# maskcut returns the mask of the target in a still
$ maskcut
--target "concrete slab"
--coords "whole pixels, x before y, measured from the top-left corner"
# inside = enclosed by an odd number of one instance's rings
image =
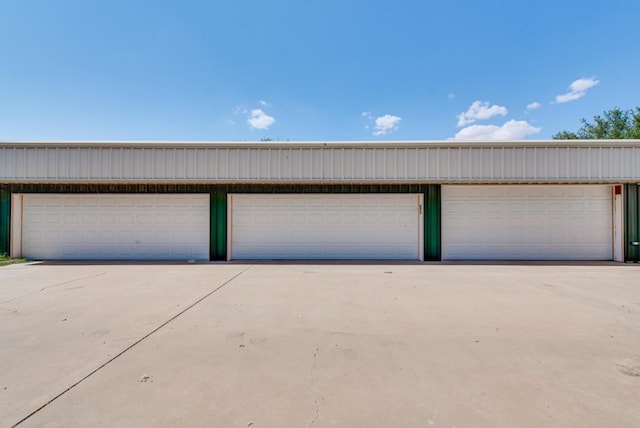
[[[11,265],[0,268],[0,399],[0,421],[16,423],[109,360],[210,291],[234,276],[245,268],[238,265],[221,265],[212,270],[210,265],[149,265],[31,264],[27,265]]]
[[[639,266],[609,263],[593,264],[273,264],[137,265],[53,265],[0,267],[0,341],[0,419],[11,426],[50,401],[18,426],[229,426],[246,427],[321,426],[640,426],[640,272]]]

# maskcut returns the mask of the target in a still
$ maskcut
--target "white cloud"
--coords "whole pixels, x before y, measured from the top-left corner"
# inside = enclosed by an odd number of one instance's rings
[[[538,102],[532,102],[526,106],[526,111],[528,112],[541,108],[542,105]]]
[[[388,114],[382,116],[375,119],[375,130],[372,135],[379,136],[385,135],[390,132],[398,129],[399,124],[402,119],[400,117]]]
[[[258,102],[261,106],[266,107],[271,107],[271,104],[266,101],[262,100],[258,100]]]
[[[373,117],[372,116],[372,113],[370,112],[362,112],[362,117],[369,118]]]
[[[454,99],[456,96],[456,94],[454,93],[449,93],[448,96],[449,99]]]
[[[584,78],[578,79],[571,83],[569,87],[569,91],[567,93],[556,96],[555,101],[557,103],[563,103],[576,100],[583,97],[585,95],[587,90],[597,85],[599,82],[598,80],[592,77],[593,78]]]
[[[462,129],[452,138],[455,140],[483,140],[487,141],[502,140],[520,140],[527,136],[540,132],[541,128],[532,126],[526,121],[509,120],[501,126],[491,125],[473,125]]]
[[[497,115],[505,116],[508,112],[507,107],[496,105],[489,106],[489,102],[474,101],[467,111],[459,114],[457,117],[458,119],[457,126],[461,127],[474,122],[477,120],[483,120],[488,119]]]
[[[247,122],[251,128],[265,130],[275,123],[275,118],[266,114],[262,109],[252,109],[249,117],[247,120]]]
[[[583,78],[577,80],[573,82],[570,86],[571,91],[579,92],[583,92],[593,87],[599,83],[599,81],[594,78]]]

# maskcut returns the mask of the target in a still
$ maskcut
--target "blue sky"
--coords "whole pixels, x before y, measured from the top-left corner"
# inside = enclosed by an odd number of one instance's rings
[[[625,109],[640,106],[640,2],[636,0],[437,1],[329,0],[138,1],[134,0],[0,0],[0,140],[258,140],[265,136],[277,140],[404,140],[485,139],[546,139],[558,131],[578,129],[580,118],[590,118],[616,106]]]

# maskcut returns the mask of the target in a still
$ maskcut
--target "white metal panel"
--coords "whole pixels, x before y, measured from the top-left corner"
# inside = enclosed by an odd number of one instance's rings
[[[230,197],[230,258],[235,259],[388,259],[417,260],[422,258],[421,217],[421,196],[412,194],[237,194]]]
[[[10,256],[17,258],[22,258],[22,227],[23,205],[23,200],[24,196],[20,194],[12,194],[11,196],[10,237]]]
[[[204,182],[409,182],[472,183],[527,182],[531,183],[550,182],[624,182],[640,180],[640,140],[622,140],[618,141],[481,142],[471,143],[449,142],[399,142],[379,143],[367,142],[339,143],[128,143],[0,143],[0,182],[36,181],[41,182]]]
[[[613,261],[624,262],[624,250],[625,246],[624,239],[624,206],[622,190],[622,186],[620,186],[620,194],[614,194],[613,207]]]
[[[609,185],[504,185],[500,186],[464,185],[444,185],[442,189],[442,249],[443,259],[500,259],[577,260],[611,260],[613,256],[612,190]]]
[[[203,194],[28,194],[23,196],[22,237],[22,256],[33,259],[209,259],[209,195]]]

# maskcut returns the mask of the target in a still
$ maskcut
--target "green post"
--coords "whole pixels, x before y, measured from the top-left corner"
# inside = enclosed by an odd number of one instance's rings
[[[640,186],[636,184],[625,184],[625,199],[624,203],[625,207],[624,211],[625,215],[624,223],[625,223],[624,233],[625,245],[625,261],[640,261],[640,246],[633,244],[640,242],[640,197],[639,193]]]
[[[11,213],[10,205],[11,195],[9,190],[4,188],[0,190],[0,255],[9,255],[10,251],[10,211]]]
[[[210,195],[210,260],[218,261],[227,259],[227,193],[221,192],[212,192]]]
[[[429,184],[424,194],[424,257],[425,261],[441,261],[441,186],[437,184]]]

